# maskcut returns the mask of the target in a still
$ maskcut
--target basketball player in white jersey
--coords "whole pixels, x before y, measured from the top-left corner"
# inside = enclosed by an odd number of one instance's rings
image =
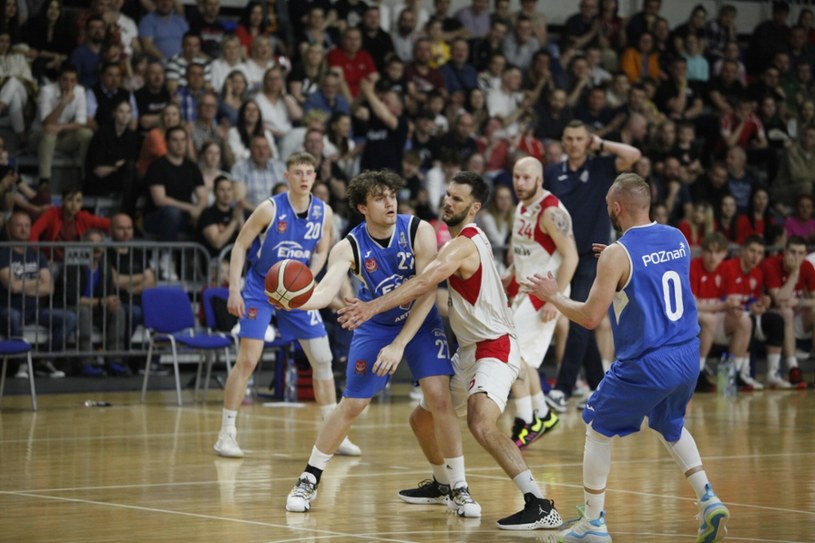
[[[521,360],[512,317],[500,276],[496,268],[490,243],[483,232],[475,224],[475,216],[489,197],[489,186],[480,176],[471,172],[460,172],[450,181],[442,208],[442,219],[447,225],[453,238],[418,275],[386,294],[368,302],[352,299],[341,312],[340,322],[347,328],[355,329],[375,315],[410,302],[434,290],[441,281],[448,280],[450,297],[450,322],[460,346],[453,360],[455,374],[451,382],[454,404],[459,414],[467,413],[468,426],[475,439],[489,452],[524,495],[525,506],[521,511],[498,521],[498,528],[512,530],[553,529],[563,524],[552,500],[546,499],[516,445],[498,429],[497,422],[505,407],[510,388],[517,377]]]
[[[535,157],[525,157],[516,162],[513,171],[513,187],[519,203],[515,213],[511,241],[514,273],[508,290],[512,297],[511,307],[515,323],[522,363],[518,378],[511,387],[516,411],[511,440],[520,448],[525,448],[540,436],[554,428],[558,421],[557,415],[547,406],[541,386],[538,370],[550,345],[560,313],[555,307],[528,293],[519,293],[517,288],[520,281],[535,273],[552,273],[556,277],[562,293],[567,297],[570,292],[570,284],[578,262],[578,256],[569,213],[558,198],[543,188],[543,167]]]

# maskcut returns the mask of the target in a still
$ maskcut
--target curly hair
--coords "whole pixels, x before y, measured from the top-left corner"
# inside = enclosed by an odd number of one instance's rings
[[[397,174],[389,170],[375,170],[377,171],[366,170],[353,178],[348,185],[346,192],[349,204],[352,209],[357,210],[357,206],[361,204],[366,204],[368,196],[375,196],[384,193],[388,191],[392,191],[397,194],[404,185],[404,180]]]

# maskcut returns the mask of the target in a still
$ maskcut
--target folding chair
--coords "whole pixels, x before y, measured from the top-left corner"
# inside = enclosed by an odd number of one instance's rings
[[[146,358],[141,398],[141,402],[144,402],[150,370],[150,362],[154,347],[158,343],[169,342],[172,356],[178,406],[182,405],[178,355],[178,343],[191,350],[198,350],[201,355],[197,369],[194,399],[197,399],[202,367],[206,352],[224,349],[227,370],[231,370],[229,349],[233,343],[233,339],[222,333],[201,332],[195,330],[195,319],[190,301],[185,291],[179,287],[166,286],[146,289],[142,293],[142,306],[145,326],[149,339],[148,353]],[[215,357],[207,360],[207,376],[211,375],[211,367]],[[204,399],[208,389],[209,381],[208,378],[204,388]]]
[[[0,401],[2,401],[4,391],[8,359],[9,357],[25,355],[28,368],[28,372],[32,407],[33,412],[37,410],[37,406],[33,366],[31,352],[33,348],[29,342],[23,339],[16,338],[14,339],[0,339],[0,354],[3,358],[2,367],[2,374],[0,374]]]
[[[283,398],[285,371],[288,361],[288,357],[293,356],[292,349],[295,341],[282,338],[278,336],[272,342],[264,341],[264,349],[270,349],[277,350],[275,378],[275,397]],[[219,330],[215,310],[213,306],[213,299],[219,299],[228,300],[229,289],[225,287],[213,287],[205,290],[202,299],[204,306],[205,324],[209,329],[214,331]],[[239,336],[233,332],[232,336],[234,340],[236,352],[239,348]],[[260,374],[262,366],[262,355],[255,370]],[[254,380],[254,396],[258,397],[257,380]]]

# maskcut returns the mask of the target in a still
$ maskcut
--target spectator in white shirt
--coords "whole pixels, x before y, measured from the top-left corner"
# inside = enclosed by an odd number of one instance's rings
[[[221,43],[221,55],[215,59],[210,63],[212,88],[219,94],[223,91],[224,83],[231,72],[237,70],[247,75],[246,65],[243,61],[242,54],[242,50],[239,38],[233,34],[228,34],[223,39]]]
[[[75,67],[66,64],[60,71],[58,82],[45,85],[41,88],[38,98],[38,110],[32,142],[32,147],[38,151],[40,177],[41,181],[50,181],[54,155],[57,150],[63,153],[76,157],[81,169],[81,178],[85,179],[84,164],[87,150],[94,132],[87,126],[87,107],[85,90],[78,82],[78,73]]]
[[[499,117],[502,121],[507,134],[511,136],[518,133],[517,119],[525,111],[524,94],[520,92],[522,80],[521,70],[517,67],[510,65],[505,68],[502,74],[500,87],[491,89],[487,93],[487,106],[490,117]]]

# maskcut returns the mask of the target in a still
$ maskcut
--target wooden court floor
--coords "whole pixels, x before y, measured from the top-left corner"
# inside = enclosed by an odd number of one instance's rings
[[[240,442],[248,454],[243,460],[220,459],[211,450],[221,420],[220,391],[211,391],[208,403],[194,403],[188,391],[184,408],[175,407],[173,392],[154,392],[142,406],[136,393],[111,393],[94,396],[114,404],[108,408],[85,408],[86,395],[41,395],[39,412],[31,413],[27,396],[5,397],[0,415],[0,542],[344,542],[367,541],[412,542],[454,542],[555,541],[552,532],[501,532],[494,521],[519,509],[522,501],[513,484],[468,434],[464,439],[470,489],[483,508],[482,519],[459,519],[438,506],[409,506],[396,497],[397,490],[417,484],[430,473],[406,423],[411,406],[405,386],[396,386],[390,403],[374,403],[352,430],[351,438],[364,449],[362,458],[334,458],[323,478],[315,505],[309,514],[286,513],[284,499],[307,459],[320,420],[314,404],[301,407],[246,405],[238,420]],[[815,391],[742,393],[732,402],[715,395],[698,395],[688,411],[687,426],[697,439],[714,486],[732,512],[728,542],[815,542]],[[608,523],[615,542],[695,542],[696,514],[692,491],[658,441],[647,431],[615,442],[607,502]],[[584,425],[572,405],[558,428],[525,451],[527,462],[565,517],[575,517],[574,505],[582,500],[581,471]]]

